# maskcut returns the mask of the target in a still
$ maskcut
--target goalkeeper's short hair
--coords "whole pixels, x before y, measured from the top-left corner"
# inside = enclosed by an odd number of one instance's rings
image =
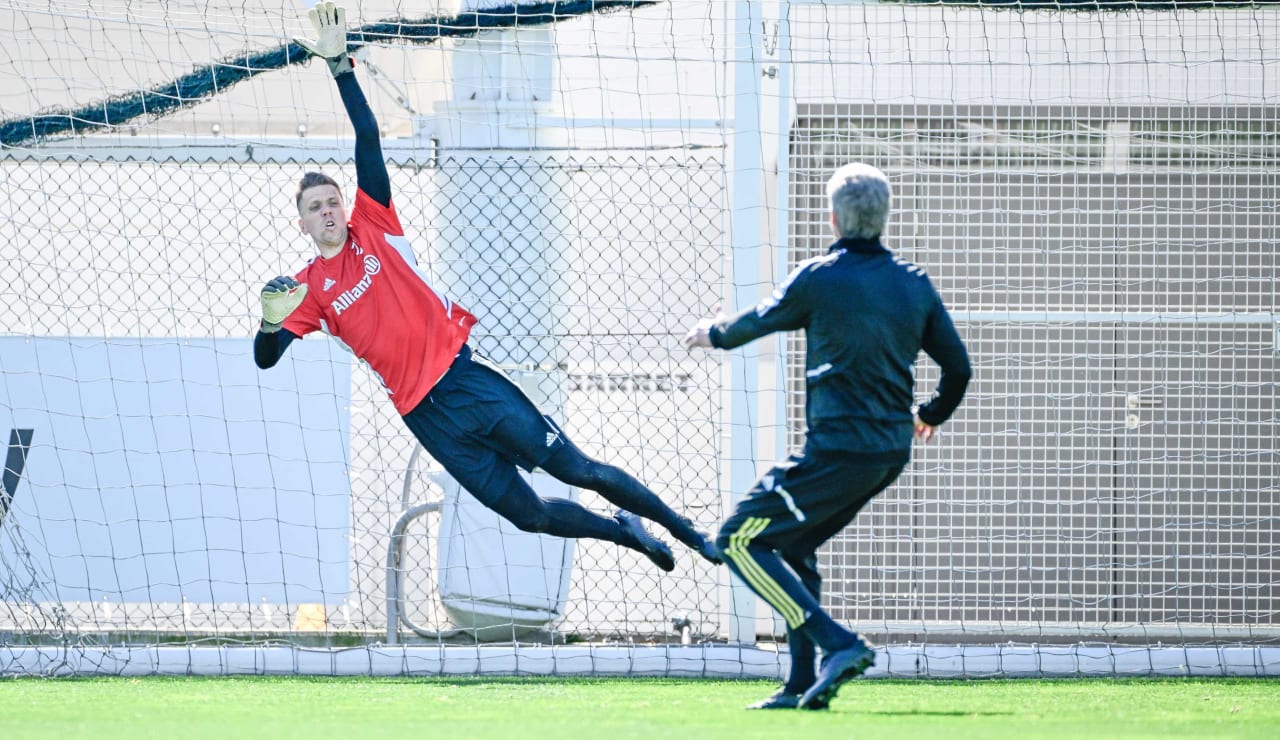
[[[299,182],[295,200],[296,205],[299,211],[301,210],[301,199],[304,192],[311,188],[324,185],[332,185],[341,192],[341,189],[337,182],[330,177],[320,172],[306,172]]]

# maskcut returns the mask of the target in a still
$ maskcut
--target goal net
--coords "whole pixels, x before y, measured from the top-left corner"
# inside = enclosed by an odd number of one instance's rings
[[[929,271],[970,347],[977,376],[959,413],[894,486],[823,550],[824,602],[838,619],[886,646],[872,675],[1270,674],[1280,672],[1278,463],[1276,265],[1280,11],[1249,3],[1022,3],[652,2],[433,3],[368,0],[347,5],[358,76],[380,123],[397,212],[432,284],[480,317],[471,345],[503,367],[586,452],[629,471],[711,532],[755,476],[803,439],[803,337],[774,337],[723,355],[682,349],[682,333],[716,303],[746,307],[831,240],[822,187],[834,166],[860,159],[884,169],[896,190],[887,243]],[[0,268],[0,418],[10,432],[0,506],[0,674],[191,673],[543,673],[780,676],[788,665],[782,625],[739,584],[683,548],[670,575],[615,545],[523,535],[474,504],[418,446],[367,367],[319,335],[294,344],[278,367],[259,372],[251,356],[262,282],[301,269],[315,249],[298,229],[291,196],[301,173],[322,169],[354,195],[351,130],[326,68],[300,54],[304,2],[0,2],[8,74],[0,82],[0,236],[11,246]],[[534,474],[534,487],[611,514],[606,501]],[[922,399],[937,380],[927,360],[917,370]]]

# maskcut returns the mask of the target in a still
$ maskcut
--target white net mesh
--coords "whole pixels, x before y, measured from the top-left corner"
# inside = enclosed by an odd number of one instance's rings
[[[681,348],[681,334],[714,303],[753,300],[831,240],[822,188],[832,168],[857,158],[884,169],[896,190],[888,243],[930,272],[969,345],[977,375],[961,411],[897,482],[822,552],[827,604],[838,619],[893,646],[877,672],[946,675],[1213,670],[1277,672],[1277,407],[1276,233],[1280,10],[1235,2],[1102,13],[1063,6],[1020,9],[921,3],[698,3],[611,8],[584,3],[487,9],[368,1],[348,8],[352,30],[399,18],[410,31],[365,38],[357,73],[379,119],[400,219],[435,285],[481,317],[472,346],[532,380],[582,449],[630,471],[705,529],[715,530],[733,496],[801,439],[803,338],[763,341],[740,361]],[[0,419],[11,430],[0,518],[0,673],[231,671],[331,672],[554,671],[776,675],[786,654],[743,649],[723,659],[591,652],[585,662],[521,663],[521,644],[750,643],[782,633],[762,605],[730,598],[726,576],[684,551],[671,575],[610,544],[577,542],[564,606],[539,631],[501,634],[501,654],[476,651],[463,667],[380,650],[389,637],[416,647],[464,644],[440,598],[441,513],[427,512],[404,530],[400,593],[387,591],[390,532],[407,509],[442,493],[373,374],[322,339],[295,343],[285,364],[260,373],[250,357],[262,281],[298,270],[315,248],[298,232],[290,198],[301,173],[322,168],[353,190],[349,125],[322,64],[297,65],[288,38],[306,33],[295,1],[271,3],[0,2],[5,75],[0,81],[0,235],[11,248],[0,268]],[[157,646],[243,645],[265,652],[166,662]],[[1018,653],[944,653],[942,645],[1012,643]],[[1179,642],[1182,656],[1163,662],[1154,641]],[[1115,640],[1137,643],[1130,653],[1089,652]],[[82,658],[23,651],[71,644]],[[937,370],[921,362],[918,391],[928,393]],[[306,646],[372,651],[315,657]],[[1022,648],[1057,641],[1061,652]]]

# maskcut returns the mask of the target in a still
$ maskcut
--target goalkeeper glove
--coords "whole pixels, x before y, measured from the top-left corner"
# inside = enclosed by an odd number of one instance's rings
[[[266,283],[261,294],[263,316],[260,330],[265,333],[273,333],[279,331],[284,320],[301,304],[307,293],[308,287],[298,283],[293,277],[279,276]]]
[[[314,41],[297,37],[293,38],[296,43],[311,54],[325,59],[334,77],[338,76],[353,69],[347,46],[345,9],[326,1],[318,4],[308,11],[308,16],[316,31],[317,37]]]

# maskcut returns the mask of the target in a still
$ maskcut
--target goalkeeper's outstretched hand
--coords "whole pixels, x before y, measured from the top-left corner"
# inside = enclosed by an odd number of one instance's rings
[[[279,276],[267,282],[261,293],[261,300],[263,311],[261,331],[268,334],[279,331],[284,320],[301,304],[307,293],[307,285],[298,283],[296,279],[286,276]]]
[[[353,68],[348,53],[345,9],[327,1],[319,3],[308,11],[308,16],[316,31],[317,38],[313,40],[295,37],[293,41],[311,54],[325,59],[335,77]]]

